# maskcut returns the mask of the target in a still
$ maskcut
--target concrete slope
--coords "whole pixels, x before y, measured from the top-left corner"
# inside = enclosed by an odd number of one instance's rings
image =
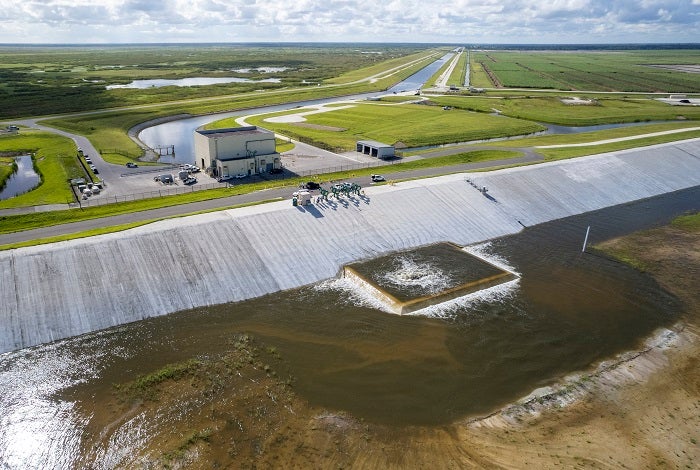
[[[300,209],[287,201],[163,221],[119,233],[4,252],[0,254],[2,304],[0,308],[0,353],[189,308],[242,300],[315,282],[335,276],[346,263],[388,252],[445,240],[465,245],[517,232],[523,224],[530,225],[698,185],[700,181],[700,140],[486,173],[453,175],[366,189],[363,196],[323,202]],[[489,190],[486,196],[465,181],[466,177]]]

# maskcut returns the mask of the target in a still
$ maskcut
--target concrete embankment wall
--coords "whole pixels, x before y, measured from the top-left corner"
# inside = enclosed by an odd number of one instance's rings
[[[525,226],[690,187],[700,184],[700,140],[515,169],[468,175],[476,184],[489,188],[488,198],[464,181],[465,175],[453,175],[366,189],[366,196],[299,208],[288,201],[169,220],[115,234],[15,250],[0,253],[1,286],[0,325],[0,352],[16,349],[189,308],[242,300],[323,280],[337,275],[344,264],[384,253],[442,241],[466,245],[516,232]]]

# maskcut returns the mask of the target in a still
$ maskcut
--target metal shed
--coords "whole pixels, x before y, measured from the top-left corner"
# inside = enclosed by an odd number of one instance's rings
[[[369,140],[363,140],[357,141],[356,148],[357,152],[372,156],[378,158],[390,158],[395,156],[395,150],[394,146],[375,141]]]

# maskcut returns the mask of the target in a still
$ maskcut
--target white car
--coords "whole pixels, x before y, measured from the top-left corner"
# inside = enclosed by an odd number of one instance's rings
[[[382,175],[374,174],[370,176],[372,177],[371,178],[372,182],[384,182],[385,180],[385,179]]]
[[[240,173],[234,176],[236,177],[234,178],[238,179],[242,179],[247,177],[249,175],[242,173]]]

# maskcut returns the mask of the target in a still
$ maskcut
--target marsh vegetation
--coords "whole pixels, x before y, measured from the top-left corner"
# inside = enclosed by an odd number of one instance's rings
[[[401,45],[336,45],[260,45],[215,45],[209,46],[155,45],[70,47],[66,46],[24,46],[0,48],[0,100],[4,105],[0,111],[0,118],[54,114],[169,101],[212,97],[291,87],[314,87],[330,79],[343,84],[342,74],[367,68],[371,71],[376,65],[425,50],[424,47]],[[254,81],[206,86],[107,90],[106,86],[124,84],[141,79],[180,79],[192,77],[238,77]],[[267,78],[279,78],[279,83],[256,82]]]

